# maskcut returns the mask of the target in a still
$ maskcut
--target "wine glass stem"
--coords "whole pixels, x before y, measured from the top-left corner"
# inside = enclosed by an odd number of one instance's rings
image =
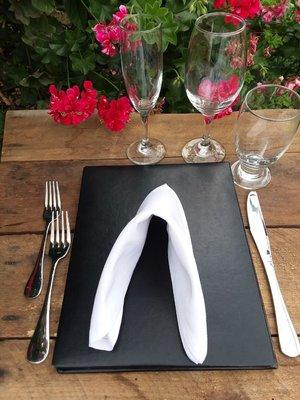
[[[210,130],[212,119],[213,118],[205,116],[204,119],[204,124],[205,128],[204,133],[202,137],[201,144],[203,146],[208,146],[210,143],[211,139],[210,134]]]
[[[149,143],[148,128],[148,117],[149,113],[147,112],[141,112],[141,117],[144,128],[144,134],[142,138],[141,143],[142,147],[147,147]]]

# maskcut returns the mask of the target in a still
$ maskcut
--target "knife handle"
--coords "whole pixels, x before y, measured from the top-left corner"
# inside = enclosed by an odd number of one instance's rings
[[[296,357],[300,355],[300,347],[299,340],[291,320],[282,295],[276,275],[273,262],[270,258],[269,260],[263,260],[268,278],[273,300],[275,312],[278,331],[279,340],[281,351],[286,355],[290,357]]]

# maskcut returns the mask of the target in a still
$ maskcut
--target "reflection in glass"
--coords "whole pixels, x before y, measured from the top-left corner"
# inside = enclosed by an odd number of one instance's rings
[[[232,167],[232,171],[235,183],[240,186],[247,189],[254,190],[265,186],[271,181],[271,175],[268,166],[274,163],[283,155],[290,145],[298,129],[300,118],[300,96],[292,90],[282,86],[276,85],[262,85],[256,87],[248,92],[242,105],[239,113],[235,128],[236,138],[236,150],[239,160]]]

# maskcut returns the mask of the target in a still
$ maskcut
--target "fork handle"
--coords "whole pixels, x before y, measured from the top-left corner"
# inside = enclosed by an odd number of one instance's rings
[[[29,278],[25,287],[24,295],[29,298],[36,298],[40,293],[42,289],[43,281],[43,272],[44,256],[46,244],[46,241],[48,234],[50,222],[46,224],[42,240],[37,258],[32,272]]]
[[[58,261],[52,262],[52,266],[49,278],[48,286],[41,313],[34,332],[27,350],[27,360],[32,363],[39,363],[43,362],[46,358],[49,352],[50,342],[50,336],[49,321],[50,309],[51,297],[52,289],[56,268]]]

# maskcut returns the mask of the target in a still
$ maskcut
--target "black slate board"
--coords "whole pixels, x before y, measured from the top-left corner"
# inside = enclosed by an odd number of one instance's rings
[[[229,163],[220,164],[155,166],[147,167],[86,167],[84,170],[74,239],[53,361],[59,372],[150,370],[276,368],[276,362],[244,229],[233,183]],[[208,338],[208,355],[203,365],[196,365],[188,359],[183,349],[178,330],[167,257],[167,236],[165,222],[156,217],[152,219],[144,249],[135,271],[126,296],[123,318],[119,337],[114,350],[110,352],[95,350],[88,347],[89,326],[94,297],[104,263],[119,233],[134,215],[147,194],[156,187],[165,183],[174,189],[183,204],[189,226],[207,308]]]

